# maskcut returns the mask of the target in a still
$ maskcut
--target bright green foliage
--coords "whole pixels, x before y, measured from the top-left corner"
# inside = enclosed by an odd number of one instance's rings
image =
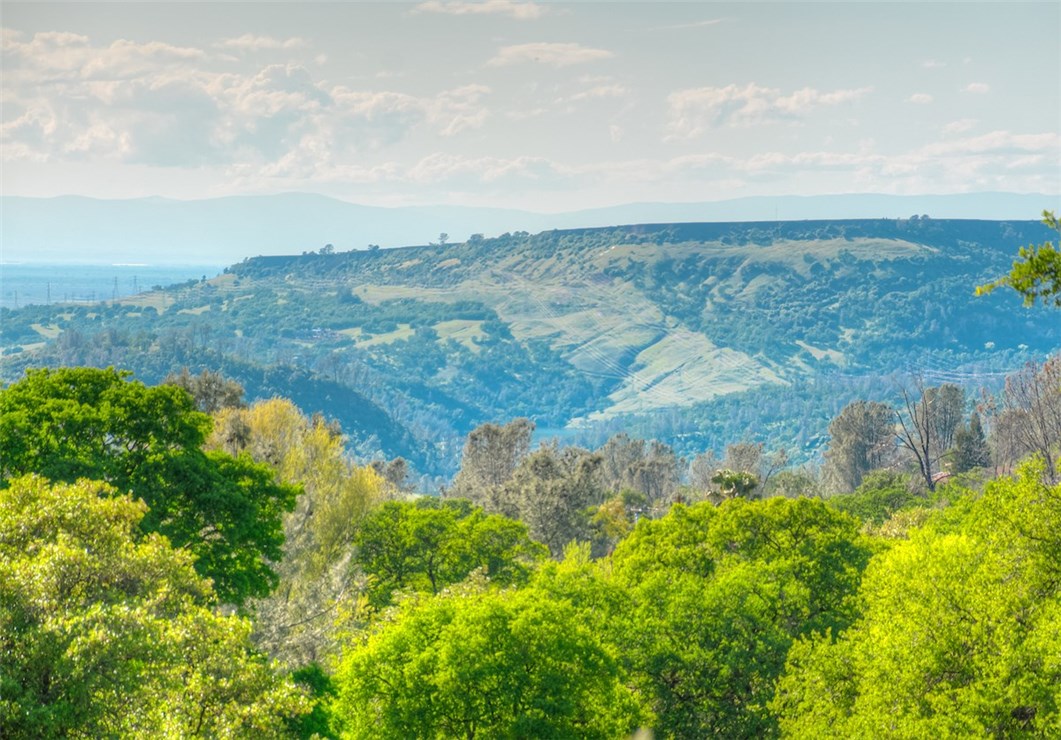
[[[650,697],[657,720],[654,729],[662,737],[758,737],[776,734],[776,724],[768,706],[792,639],[815,631],[846,626],[854,617],[852,598],[870,553],[859,541],[856,520],[832,510],[818,500],[777,498],[759,502],[733,498],[716,509],[708,504],[674,507],[669,515],[658,521],[643,521],[614,553],[614,578],[629,590],[633,603],[629,642],[623,646],[638,686]]]
[[[977,295],[988,294],[998,287],[1005,286],[1011,287],[1021,295],[1025,306],[1032,307],[1038,299],[1043,301],[1044,305],[1052,303],[1055,307],[1061,307],[1061,253],[1055,245],[1049,241],[1039,245],[1022,246],[1019,250],[1019,256],[1022,261],[1015,261],[1009,274],[990,283],[980,286],[976,290]],[[1050,228],[1061,232],[1061,221],[1053,212],[1044,210],[1042,222]]]
[[[188,548],[197,556],[196,569],[213,580],[216,593],[225,602],[240,603],[250,596],[266,595],[277,580],[269,561],[280,559],[283,538],[281,515],[295,504],[296,488],[275,484],[272,471],[244,457],[235,458],[220,452],[205,453],[201,448],[211,425],[210,417],[195,410],[191,396],[176,386],[148,387],[115,370],[81,369],[29,370],[25,378],[0,392],[0,456],[3,480],[33,472],[55,481],[71,482],[83,478],[109,482],[120,492],[129,492],[149,505],[140,527],[165,534],[175,546]]]
[[[478,568],[495,583],[507,585],[525,582],[533,564],[547,555],[545,548],[529,538],[525,524],[497,515],[488,515],[464,499],[444,500],[423,497],[413,502],[385,502],[362,521],[354,537],[355,559],[369,579],[367,594],[370,605],[378,608],[390,604],[395,591],[403,589],[437,593],[444,587],[462,580]]]
[[[905,508],[926,504],[927,500],[911,491],[909,482],[905,476],[891,471],[877,470],[866,475],[857,489],[852,494],[841,494],[829,499],[829,504],[838,510],[852,514],[863,521],[878,525],[885,521],[894,513]]]
[[[336,679],[340,690],[335,712],[344,724],[344,738],[615,738],[630,735],[644,718],[635,695],[622,681],[622,670],[614,653],[580,617],[575,607],[537,588],[498,592],[467,588],[461,592],[410,601],[345,659]]]
[[[309,708],[298,690],[275,675],[266,661],[252,651],[249,639],[250,625],[243,619],[218,615],[209,606],[214,600],[209,583],[194,572],[190,553],[174,548],[159,534],[140,535],[138,525],[147,508],[101,483],[50,484],[38,476],[14,479],[0,494],[0,736],[11,738],[93,737],[281,736],[286,716],[296,716]]]
[[[866,572],[861,597],[865,605],[862,618],[839,638],[814,636],[794,646],[774,704],[784,733],[800,737],[1013,737],[1057,736],[1061,729],[1061,523],[1061,488],[1042,484],[1043,465],[1025,465],[1018,478],[990,483],[979,500],[964,502],[936,525],[934,520],[877,557]]]

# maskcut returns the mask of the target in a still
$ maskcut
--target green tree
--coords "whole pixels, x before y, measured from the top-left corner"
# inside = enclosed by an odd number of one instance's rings
[[[955,434],[951,457],[952,470],[956,473],[963,473],[977,468],[988,467],[991,463],[991,454],[983,430],[979,414],[974,411],[970,417],[968,423],[959,428]]]
[[[212,424],[210,417],[196,410],[188,393],[172,385],[148,387],[113,369],[78,368],[29,370],[23,379],[0,391],[0,484],[22,474],[37,473],[51,480],[71,482],[81,478],[106,481],[122,492],[129,492],[149,505],[141,524],[145,531],[162,532],[176,547],[187,547],[196,557],[196,570],[212,579],[218,596],[227,603],[241,603],[248,597],[266,595],[278,582],[272,563],[281,557],[283,513],[294,506],[298,489],[275,483],[273,471],[244,457],[233,457],[222,452],[204,452],[202,446]]]
[[[249,643],[250,624],[241,618],[221,616],[211,608],[215,598],[209,583],[194,572],[191,553],[174,548],[159,534],[143,535],[138,525],[147,507],[102,483],[53,484],[36,475],[13,479],[0,493],[0,736],[11,738],[92,737],[284,736],[286,719],[309,710],[304,697],[288,682],[280,679]]]
[[[1061,487],[1044,485],[1042,460],[1023,467],[1018,478],[993,481],[980,498],[966,497],[875,558],[867,570],[859,597],[864,606],[861,618],[847,631],[808,636],[792,649],[774,706],[785,734],[804,737],[1054,737],[1061,729],[1061,508]]]
[[[826,475],[832,478],[834,487],[844,492],[851,491],[857,488],[865,474],[874,469],[885,467],[895,458],[894,412],[887,404],[860,400],[848,404],[829,425],[830,444],[824,455],[826,462]]]
[[[369,580],[367,591],[369,604],[377,608],[389,605],[396,590],[407,590],[438,593],[442,588],[461,581],[478,568],[490,580],[501,585],[525,582],[532,565],[546,556],[546,549],[529,538],[525,524],[497,515],[488,515],[464,499],[442,501],[424,497],[412,502],[387,501],[369,514],[359,525],[354,536],[356,562]]]
[[[203,412],[212,414],[224,408],[238,408],[243,406],[244,389],[238,382],[224,377],[221,373],[205,370],[196,376],[191,375],[186,366],[178,373],[171,373],[162,382],[181,387],[192,396],[198,409]]]
[[[566,600],[552,598],[549,592],[535,588],[498,592],[469,586],[435,597],[411,600],[347,655],[337,673],[338,697],[335,713],[344,725],[343,738],[400,738],[547,737],[611,738],[627,736],[637,728],[644,717],[635,692],[624,683],[622,669],[614,650],[581,618],[578,610]]]
[[[543,446],[522,460],[510,479],[502,488],[503,499],[519,519],[526,523],[532,537],[546,545],[555,557],[559,557],[570,542],[590,540],[592,508],[604,502],[605,492],[600,482],[601,457],[578,448],[559,448]]]
[[[976,290],[977,295],[989,294],[998,287],[1006,286],[1014,289],[1020,294],[1026,307],[1034,305],[1037,300],[1041,300],[1044,305],[1052,303],[1055,307],[1061,307],[1061,253],[1053,242],[1047,241],[1040,245],[1022,246],[1019,250],[1019,260],[1014,262],[1009,274],[989,283],[979,286]],[[1061,233],[1061,220],[1051,211],[1043,210],[1042,224]]]
[[[630,592],[629,633],[623,645],[634,681],[650,700],[657,719],[653,729],[662,737],[758,737],[776,735],[776,721],[767,708],[793,639],[814,632],[845,627],[855,616],[851,602],[870,552],[859,540],[856,521],[816,500],[779,498],[753,502],[735,497],[716,507],[704,502],[690,507],[677,505],[662,520],[642,520],[633,533],[617,546],[613,558],[614,578]]]
[[[879,525],[897,511],[913,506],[926,504],[926,499],[911,491],[911,483],[905,475],[893,471],[877,470],[866,475],[860,485],[854,492],[833,497],[827,503],[837,510],[849,513],[868,523]]]
[[[754,474],[748,472],[729,469],[719,469],[711,480],[717,487],[722,498],[750,498],[760,483]]]

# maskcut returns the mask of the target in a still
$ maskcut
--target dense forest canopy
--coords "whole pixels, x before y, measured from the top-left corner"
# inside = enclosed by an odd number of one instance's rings
[[[401,399],[419,361],[447,380],[421,390],[432,405],[470,376],[497,394],[495,410],[563,402],[563,378],[591,378],[559,329],[574,313],[540,299],[537,313],[514,316],[506,303],[460,299],[470,277],[455,280],[452,302],[428,301],[430,319],[416,320],[418,301],[371,299],[384,282],[368,268],[335,295],[335,322],[361,316],[396,323],[340,334],[359,341],[368,378],[393,351],[395,386],[368,385],[365,393],[319,367],[257,364],[194,322],[168,336],[132,319],[235,314],[234,306],[269,295],[277,327],[289,312],[316,306],[289,272],[252,277],[260,261],[238,266],[226,278],[235,289],[201,310],[128,304],[31,309],[59,333],[53,344],[10,352],[6,371],[28,368],[0,391],[0,735],[7,737],[294,737],[298,738],[655,737],[1046,737],[1061,731],[1061,354],[1020,362],[1024,348],[987,358],[954,328],[956,343],[1002,378],[978,387],[926,372],[887,373],[892,392],[865,398],[854,383],[826,406],[819,460],[809,465],[775,424],[695,451],[604,424],[595,442],[536,440],[536,427],[554,411],[482,421],[483,394],[464,396],[461,421],[434,419],[435,431],[469,428],[457,441],[424,452],[424,430],[383,401]],[[649,251],[660,261],[658,230],[648,228],[571,244],[558,240],[510,269],[548,272],[591,253],[623,252],[627,270]],[[126,369],[63,366],[57,353],[102,347],[166,375],[141,379]],[[776,336],[752,354],[731,344],[785,382],[759,381],[794,392],[809,362],[782,364]],[[459,466],[431,495],[421,495],[410,461],[392,451],[410,451],[423,471],[451,454]],[[306,401],[325,391],[362,412],[356,434]],[[865,236],[863,224],[851,237],[873,239],[877,253],[914,251],[923,269],[942,246]],[[516,377],[538,360],[561,376],[545,393],[547,372],[513,395],[489,378]],[[859,340],[833,346],[870,377],[869,335],[900,331],[882,323]],[[201,301],[221,284],[198,283],[137,300]],[[457,375],[448,352],[513,361],[497,377],[472,362]],[[732,232],[677,226],[664,239],[711,236],[723,252]],[[312,388],[299,401],[261,392],[284,379]],[[722,300],[707,278],[698,287],[699,321]],[[613,390],[581,399],[589,417],[622,400]],[[663,278],[642,268],[638,296],[664,295]],[[771,282],[757,272],[743,287],[768,307]],[[1014,307],[995,323],[1018,335],[1029,315]],[[325,254],[302,259],[336,268],[365,257]],[[943,239],[928,218],[893,226]],[[287,337],[309,357],[316,348],[314,331]],[[451,279],[436,264],[417,279],[422,287]],[[731,409],[762,397],[747,389],[726,395]],[[694,334],[694,316],[672,308],[666,316]],[[457,267],[487,240],[455,246]],[[1039,324],[1038,350],[1049,350],[1053,324]],[[384,274],[402,261],[397,250],[373,265]],[[851,252],[814,241],[842,265]],[[738,248],[777,248],[777,234]],[[839,224],[814,235],[847,240]],[[447,321],[468,332],[440,340]],[[801,259],[809,280],[820,262]],[[747,256],[735,271],[756,272]]]
[[[175,374],[166,385],[147,386],[111,369],[37,370],[1,391],[0,621],[1,729],[9,737],[164,734],[318,737],[626,736],[643,727],[662,737],[847,737],[864,734],[1042,736],[1061,728],[1061,606],[1056,563],[1061,555],[1061,488],[1056,463],[1061,437],[1061,356],[1019,370],[985,409],[987,428],[956,386],[920,387],[909,407],[854,401],[836,417],[824,469],[786,467],[785,458],[750,442],[730,445],[721,459],[705,452],[686,466],[668,445],[619,434],[597,449],[531,444],[531,421],[478,427],[466,440],[461,471],[441,497],[411,495],[404,460],[359,466],[344,450],[340,427],[278,398],[246,405],[240,386],[218,374]],[[236,510],[266,526],[254,540],[230,518]]]

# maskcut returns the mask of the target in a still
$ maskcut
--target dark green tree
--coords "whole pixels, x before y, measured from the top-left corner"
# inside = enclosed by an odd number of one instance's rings
[[[724,498],[750,498],[760,483],[754,474],[742,470],[738,471],[730,469],[719,469],[712,478],[712,483],[716,485],[720,494]]]
[[[212,414],[224,408],[239,408],[243,406],[244,388],[237,382],[225,377],[220,373],[204,369],[199,375],[192,375],[185,366],[179,373],[172,373],[164,379],[163,383],[181,387],[193,396],[197,409],[205,413]]]
[[[544,446],[523,459],[508,482],[502,488],[503,497],[519,519],[526,523],[532,537],[546,545],[555,557],[559,557],[571,541],[588,541],[591,537],[591,508],[604,502],[605,492],[600,482],[600,457],[585,450],[571,447],[562,449]]]
[[[979,413],[973,412],[970,417],[968,423],[961,426],[955,434],[951,460],[953,472],[960,473],[991,465],[991,458],[990,449],[983,431]]]
[[[760,502],[735,497],[716,507],[708,503],[675,507],[661,520],[642,520],[632,534],[617,545],[613,558],[614,579],[628,590],[632,604],[624,611],[629,631],[622,645],[635,684],[646,694],[656,715],[655,731],[662,737],[763,737],[777,734],[776,722],[767,707],[793,640],[807,634],[846,627],[855,616],[851,597],[856,591],[870,551],[860,542],[856,521],[816,500],[775,498]]]
[[[832,477],[833,486],[843,492],[853,491],[861,482],[864,475],[874,469],[886,466],[894,460],[896,449],[893,410],[886,404],[861,400],[849,403],[829,425],[830,442],[825,454],[827,476]]]
[[[196,570],[213,580],[216,593],[225,603],[241,603],[249,597],[266,595],[277,583],[271,562],[281,558],[283,513],[293,508],[298,489],[276,483],[273,471],[245,456],[233,457],[222,452],[204,452],[202,446],[211,426],[211,418],[197,410],[186,390],[170,385],[148,387],[113,369],[70,368],[32,370],[21,380],[0,392],[0,485],[18,475],[35,473],[54,481],[101,480],[144,501],[149,508],[139,525],[146,531],[163,533],[175,546],[188,548],[196,557]]]
[[[546,549],[530,539],[525,524],[497,515],[488,515],[464,499],[442,501],[425,497],[412,502],[387,501],[364,518],[354,535],[355,559],[369,580],[367,595],[371,605],[377,608],[389,605],[396,590],[406,590],[438,593],[441,589],[464,579],[475,570],[482,569],[484,575],[497,584],[506,585],[525,582],[533,564],[545,557]]]

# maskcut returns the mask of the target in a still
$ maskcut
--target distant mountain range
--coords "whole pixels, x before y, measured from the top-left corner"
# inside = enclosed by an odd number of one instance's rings
[[[154,264],[230,264],[252,256],[314,251],[329,243],[338,251],[362,250],[372,243],[386,247],[429,244],[447,233],[450,242],[461,242],[476,233],[489,237],[508,232],[599,227],[636,223],[769,221],[786,222],[813,219],[904,218],[915,214],[941,218],[1036,220],[1043,209],[1061,208],[1061,195],[997,193],[905,196],[868,194],[817,196],[755,197],[705,203],[636,203],[604,208],[550,214],[508,209],[451,206],[383,207],[364,206],[314,194],[288,193],[185,201],[157,198],[107,201],[73,195],[53,198],[0,197],[0,259],[6,262],[68,262],[95,263],[144,262]]]
[[[403,455],[423,473],[453,474],[464,435],[479,423],[533,418],[541,434],[594,446],[617,431],[664,440],[686,455],[747,439],[787,448],[797,462],[819,454],[831,419],[849,400],[894,400],[900,383],[919,372],[927,383],[958,382],[974,389],[999,386],[1005,373],[1061,347],[1061,323],[1057,310],[1024,308],[1011,290],[975,298],[974,287],[1007,272],[1019,246],[1057,237],[1038,221],[946,220],[920,217],[895,219],[644,225],[522,233],[432,246],[252,258],[232,265],[224,274],[95,305],[44,305],[0,312],[0,377],[12,381],[28,366],[84,364],[126,367],[152,383],[181,368],[219,370],[243,383],[252,397],[288,396],[306,410],[337,418],[359,454]]]

